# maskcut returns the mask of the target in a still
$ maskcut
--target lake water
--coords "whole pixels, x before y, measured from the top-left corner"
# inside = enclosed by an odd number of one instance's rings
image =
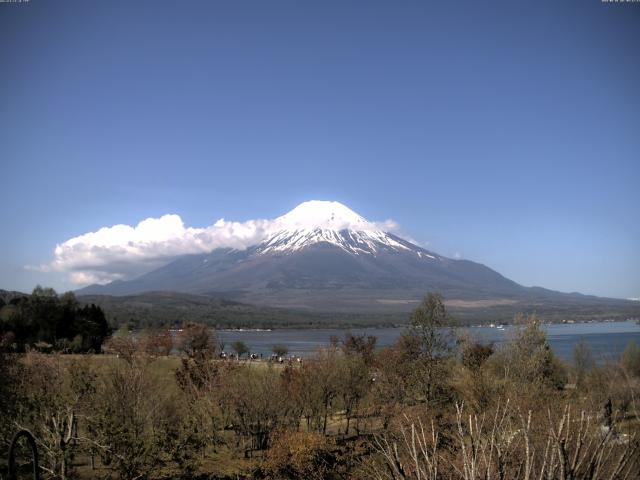
[[[332,336],[342,339],[347,331],[357,334],[373,335],[377,337],[377,346],[382,347],[392,344],[403,331],[403,328],[366,328],[364,329],[287,329],[266,331],[244,330],[223,330],[217,332],[219,340],[225,343],[227,351],[231,351],[231,343],[238,340],[242,341],[249,347],[251,352],[270,356],[272,345],[283,344],[288,347],[290,355],[305,357],[313,354],[318,348],[328,345]],[[551,347],[557,356],[564,360],[571,361],[574,345],[581,339],[585,340],[591,348],[595,358],[600,362],[616,359],[631,340],[640,345],[640,326],[634,322],[626,322],[602,322],[543,325]],[[484,342],[492,342],[499,344],[508,340],[514,327],[506,326],[502,329],[485,326],[462,328],[473,337]]]

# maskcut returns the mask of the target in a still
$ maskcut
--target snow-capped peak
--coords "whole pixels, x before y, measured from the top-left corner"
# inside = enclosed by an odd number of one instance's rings
[[[332,244],[349,253],[354,254],[366,253],[375,255],[379,250],[411,250],[408,246],[398,241],[355,212],[339,202],[314,200],[302,203],[286,214],[275,219],[274,223],[277,227],[274,233],[258,246],[257,252],[261,254],[266,253],[288,253],[297,251],[309,246],[320,243]]]
[[[339,231],[347,229],[357,231],[370,231],[377,230],[374,224],[370,222],[346,206],[336,201],[327,201],[311,200],[300,204],[292,210],[275,220],[276,224],[280,226],[284,229],[311,229],[318,228]]]

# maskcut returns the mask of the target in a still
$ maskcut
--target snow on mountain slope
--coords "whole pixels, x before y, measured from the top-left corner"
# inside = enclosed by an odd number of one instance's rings
[[[355,254],[375,254],[382,250],[389,251],[409,251],[414,250],[407,244],[401,243],[369,221],[339,202],[323,201],[309,201],[301,204],[286,214],[275,219],[276,232],[256,247],[256,253],[260,254],[275,253],[292,253],[313,245],[323,242],[336,246],[348,253]],[[416,249],[416,253],[419,257],[423,253]]]
[[[313,200],[302,203],[286,214],[279,217],[275,220],[276,224],[281,225],[285,229],[310,229],[319,228],[339,231],[345,229],[364,231],[376,230],[375,225],[341,203],[334,201],[323,201]]]

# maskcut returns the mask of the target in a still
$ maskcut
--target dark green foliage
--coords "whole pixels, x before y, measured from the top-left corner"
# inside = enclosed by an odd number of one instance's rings
[[[244,298],[234,301],[222,298],[218,295],[206,296],[167,291],[156,291],[124,296],[96,295],[81,295],[77,297],[81,304],[98,304],[104,311],[108,321],[114,328],[124,324],[135,330],[158,326],[179,328],[185,321],[198,322],[217,328],[343,328],[397,326],[406,326],[409,306],[391,308],[370,302],[361,308],[342,311],[330,311],[324,308],[313,310],[298,310],[294,308],[278,308],[244,303]],[[569,296],[562,301],[551,297],[535,304],[523,303],[487,305],[483,302],[477,306],[466,306],[449,305],[448,310],[460,325],[483,323],[511,323],[516,312],[535,310],[538,316],[546,322],[560,322],[571,319],[578,321],[598,319],[626,319],[640,316],[640,306],[635,302],[606,299],[581,299],[578,304]],[[24,295],[0,290],[0,297],[8,304],[19,301]]]
[[[80,301],[88,304],[93,303],[102,307],[111,325],[118,326],[125,323],[132,329],[138,329],[161,326],[179,328],[186,322],[198,322],[218,329],[225,328],[336,328],[386,326],[394,326],[406,323],[406,313],[378,313],[307,311],[251,305],[212,297],[174,292],[149,292],[136,295],[119,297],[100,295],[79,296]]]
[[[93,304],[81,306],[71,292],[58,296],[53,289],[37,286],[30,297],[17,297],[0,309],[0,335],[5,336],[10,333],[13,335],[13,342],[18,350],[22,351],[28,346],[39,344],[42,350],[57,350],[76,353],[85,352],[100,352],[102,344],[110,331],[105,315],[101,308]]]

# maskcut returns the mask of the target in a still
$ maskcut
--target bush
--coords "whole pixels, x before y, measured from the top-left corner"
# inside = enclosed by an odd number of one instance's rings
[[[331,439],[319,433],[311,432],[299,432],[283,431],[276,436],[272,447],[268,451],[262,469],[267,478],[280,479],[300,479],[319,480],[325,478],[334,462],[334,456],[332,452],[334,445]]]
[[[538,320],[535,316],[517,316],[515,322],[518,327],[512,339],[502,350],[500,357],[496,362],[507,380],[513,381],[517,384],[523,384],[540,387],[550,387],[556,389],[562,389],[567,381],[567,372],[563,365],[554,355],[547,341],[546,334],[542,329]]]
[[[217,349],[216,336],[214,331],[210,328],[203,324],[187,323],[183,327],[178,337],[177,342],[179,348],[188,358],[205,359],[209,359],[214,357]]]
[[[461,354],[461,363],[467,368],[472,371],[477,371],[494,352],[493,343],[485,345],[475,341],[464,342]]]
[[[173,348],[173,340],[171,334],[168,330],[156,329],[152,329],[142,332],[140,341],[141,343],[141,348],[147,355],[154,356],[168,356],[171,352]]]
[[[640,377],[640,348],[634,341],[630,341],[623,352],[621,356],[621,363],[624,368],[628,371],[628,373],[634,376]]]

